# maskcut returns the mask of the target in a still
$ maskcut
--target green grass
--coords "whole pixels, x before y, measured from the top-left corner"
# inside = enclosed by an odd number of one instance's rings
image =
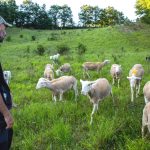
[[[72,149],[77,150],[85,149],[89,150],[102,149],[136,150],[140,148],[140,150],[148,150],[150,146],[148,139],[141,139],[141,122],[142,112],[144,105],[144,100],[142,90],[144,85],[150,78],[150,70],[148,70],[148,65],[145,60],[145,56],[149,56],[150,42],[150,26],[144,25],[136,25],[132,26],[120,26],[94,29],[62,30],[56,30],[52,31],[46,30],[34,30],[11,28],[7,29],[7,34],[11,37],[11,41],[4,41],[0,46],[0,57],[4,70],[11,70],[12,74],[12,79],[10,85],[14,100],[18,105],[18,108],[11,110],[15,120],[14,129],[14,136],[12,146],[12,150],[38,150],[61,149],[68,150]],[[44,89],[36,90],[35,87],[39,78],[43,76],[44,67],[48,63],[52,63],[49,58],[49,56],[57,53],[57,46],[64,44],[70,48],[69,54],[60,56],[60,64],[54,66],[56,70],[62,63],[70,63],[73,69],[72,73],[78,80],[78,88],[80,93],[81,87],[79,80],[83,79],[82,72],[82,63],[86,61],[103,61],[105,58],[111,60],[111,64],[105,66],[100,74],[94,72],[90,72],[92,81],[100,77],[104,77],[108,79],[111,84],[112,80],[109,71],[112,63],[117,63],[121,64],[123,69],[123,73],[121,81],[121,86],[118,90],[117,85],[113,86],[113,90],[115,101],[115,107],[110,96],[103,101],[99,103],[99,110],[94,115],[93,125],[90,126],[90,114],[92,110],[92,106],[88,98],[82,95],[79,95],[77,102],[74,101],[74,93],[70,91],[64,94],[63,102],[58,101],[55,105],[52,100],[51,91]],[[131,67],[137,63],[141,63],[145,69],[145,73],[141,87],[140,96],[135,101],[135,105],[131,105],[129,82],[126,78]],[[77,49],[79,43],[83,44],[87,47],[87,51],[83,55],[79,55]],[[38,45],[43,45],[45,49],[45,52],[43,56],[38,55],[36,52]],[[32,41],[32,36],[36,37],[36,41]],[[19,37],[23,34],[22,38]]]

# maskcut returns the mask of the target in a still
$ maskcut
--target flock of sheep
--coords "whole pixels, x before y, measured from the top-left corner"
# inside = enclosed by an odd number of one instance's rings
[[[70,89],[73,89],[75,94],[75,100],[77,100],[78,92],[77,83],[77,79],[73,76],[63,75],[67,73],[71,74],[71,66],[68,62],[58,68],[56,71],[56,75],[61,77],[54,79],[54,69],[53,64],[47,64],[45,67],[44,73],[44,77],[40,78],[36,86],[36,89],[45,88],[49,88],[52,92],[52,98],[56,103],[57,99],[57,95],[59,95],[60,102],[63,98],[63,93],[64,93]],[[82,86],[81,93],[81,94],[85,95],[89,97],[90,101],[93,105],[93,109],[91,115],[91,119],[90,124],[92,124],[93,120],[93,115],[98,109],[98,105],[99,101],[103,100],[106,96],[111,95],[112,97],[113,103],[114,101],[111,85],[106,78],[100,78],[94,81],[84,81],[80,79],[80,82]],[[140,91],[140,85],[142,78],[144,74],[144,70],[141,64],[135,64],[131,69],[129,72],[129,77],[126,78],[130,81],[131,97],[131,101],[134,102],[134,91],[136,91],[135,94],[137,98]],[[146,104],[143,110],[142,125],[142,136],[144,136],[145,129],[147,126],[150,133],[150,81],[145,84],[145,85],[143,89],[145,104]],[[105,60],[102,62],[86,62],[82,64],[83,72],[83,76],[86,77],[84,76],[90,77],[88,71],[91,70],[99,72],[102,68],[110,62],[109,60]],[[112,84],[118,83],[118,89],[120,85],[120,80],[122,73],[122,69],[121,65],[115,64],[114,63],[111,67],[110,72],[113,81]],[[54,61],[53,62],[53,63],[57,63],[60,56],[60,54],[55,54],[57,55],[50,56],[50,60]],[[4,77],[8,84],[10,79],[11,74],[9,71],[4,71]]]

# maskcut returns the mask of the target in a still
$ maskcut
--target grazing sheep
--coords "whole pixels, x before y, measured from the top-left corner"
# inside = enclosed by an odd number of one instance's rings
[[[90,100],[93,104],[93,110],[91,114],[91,119],[90,124],[92,124],[93,119],[93,115],[96,110],[98,110],[98,105],[99,101],[101,101],[107,96],[111,94],[112,96],[112,92],[111,87],[107,79],[103,78],[100,78],[95,81],[84,81],[80,79],[80,81],[82,85],[82,87],[81,94],[86,95],[90,98]]]
[[[150,81],[148,81],[144,86],[143,91],[145,102],[146,105],[149,101],[150,103]]]
[[[57,76],[61,76],[65,73],[70,73],[71,71],[71,65],[69,63],[65,63],[65,64],[60,67],[60,68],[56,70],[56,74]]]
[[[83,69],[84,73],[83,71],[83,76],[85,76],[85,74],[89,77],[91,76],[88,74],[88,70],[96,70],[98,72],[107,64],[111,62],[109,60],[105,60],[102,62],[86,62],[82,64]]]
[[[112,82],[113,86],[115,84],[115,80],[118,80],[118,87],[119,89],[120,76],[121,78],[122,70],[121,65],[115,64],[114,63],[111,67],[110,72],[113,79],[113,84]]]
[[[150,134],[150,102],[148,102],[145,106],[143,110],[142,123],[142,137],[144,137],[145,131],[146,126],[147,127]]]
[[[40,78],[36,86],[36,89],[39,89],[44,87],[50,89],[52,92],[52,98],[56,103],[56,95],[59,94],[60,98],[59,97],[60,102],[62,99],[63,93],[67,91],[72,88],[74,89],[75,95],[75,100],[76,100],[78,93],[77,85],[77,81],[75,77],[71,76],[62,76],[62,77],[55,79],[54,79],[50,81],[44,78]]]
[[[135,64],[132,68],[129,73],[129,77],[126,78],[129,79],[130,83],[131,93],[131,100],[133,103],[134,99],[134,87],[136,90],[136,96],[137,98],[140,91],[140,84],[142,77],[144,74],[144,70],[141,64]]]
[[[11,71],[3,71],[4,78],[7,84],[9,84],[9,83],[11,79]]]
[[[53,65],[49,64],[48,63],[45,67],[44,74],[44,78],[45,78],[49,80],[50,80],[54,79],[54,75],[53,68],[54,70]]]
[[[58,52],[56,55],[50,56],[50,60],[51,60],[55,63],[57,63],[60,56],[60,54]]]

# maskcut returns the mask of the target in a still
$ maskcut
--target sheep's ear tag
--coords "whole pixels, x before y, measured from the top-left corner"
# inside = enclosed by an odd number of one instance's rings
[[[135,68],[132,72],[133,75],[136,75],[137,74],[137,70]]]

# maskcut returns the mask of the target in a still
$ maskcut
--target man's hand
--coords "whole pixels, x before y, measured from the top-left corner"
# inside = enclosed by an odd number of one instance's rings
[[[6,128],[6,129],[11,128],[13,127],[13,123],[14,123],[13,119],[10,113],[11,112],[8,113],[5,115],[4,116],[5,121],[7,125]]]

